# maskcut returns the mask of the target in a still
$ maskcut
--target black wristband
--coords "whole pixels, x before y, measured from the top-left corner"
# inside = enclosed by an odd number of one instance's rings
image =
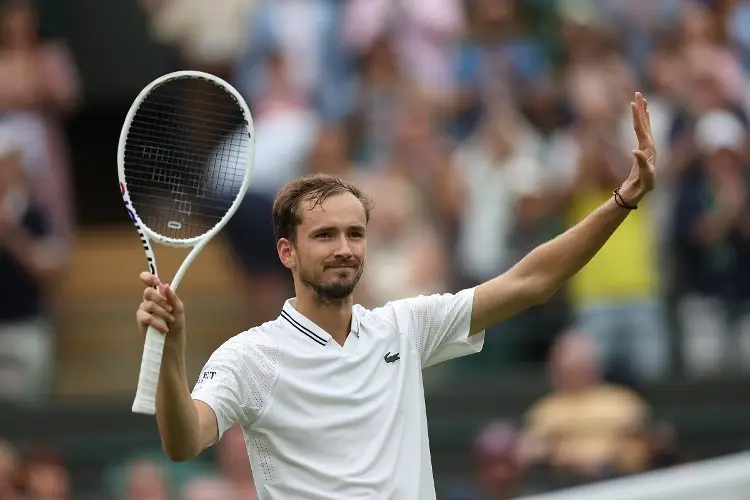
[[[613,191],[615,201],[617,205],[623,208],[630,210],[635,210],[639,207],[635,206],[629,205],[623,198],[620,193],[620,186]]]

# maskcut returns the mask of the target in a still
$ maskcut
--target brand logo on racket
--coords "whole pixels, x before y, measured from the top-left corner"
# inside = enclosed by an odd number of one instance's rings
[[[154,275],[156,274],[156,270],[147,240],[141,229],[135,214],[131,206],[126,193],[126,189],[124,183],[120,182],[120,188],[124,203],[129,216],[136,228],[147,256],[147,261],[149,268],[149,272]]]

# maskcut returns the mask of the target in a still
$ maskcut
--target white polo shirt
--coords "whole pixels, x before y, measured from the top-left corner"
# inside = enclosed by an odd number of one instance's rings
[[[279,318],[231,338],[214,352],[201,373],[191,397],[209,404],[217,416],[220,436],[235,423],[242,426],[260,500],[356,500],[360,499],[435,500],[421,369],[437,363],[481,351],[485,332],[469,336],[474,288],[454,294],[424,296],[391,302],[380,309],[368,310],[356,304],[353,309],[352,330],[343,347],[294,308],[294,298],[286,303]]]

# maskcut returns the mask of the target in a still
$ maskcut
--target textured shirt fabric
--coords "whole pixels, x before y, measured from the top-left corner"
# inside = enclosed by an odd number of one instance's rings
[[[421,369],[441,362],[481,351],[485,332],[469,335],[474,288],[454,294],[430,295],[395,301],[372,311],[355,304],[350,333],[342,347],[330,335],[296,310],[294,298],[287,301],[279,318],[231,338],[210,357],[195,386],[193,398],[207,403],[216,414],[220,435],[234,424],[242,427],[260,499],[364,499],[435,500]]]

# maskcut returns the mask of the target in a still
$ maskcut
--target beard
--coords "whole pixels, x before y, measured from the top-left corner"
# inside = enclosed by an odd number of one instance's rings
[[[320,306],[333,306],[340,307],[344,305],[352,294],[363,273],[363,264],[357,259],[353,257],[345,261],[335,261],[324,264],[324,271],[331,268],[350,266],[355,271],[352,277],[340,275],[333,279],[323,279],[309,272],[298,262],[299,278],[302,283],[314,291],[316,300]]]

